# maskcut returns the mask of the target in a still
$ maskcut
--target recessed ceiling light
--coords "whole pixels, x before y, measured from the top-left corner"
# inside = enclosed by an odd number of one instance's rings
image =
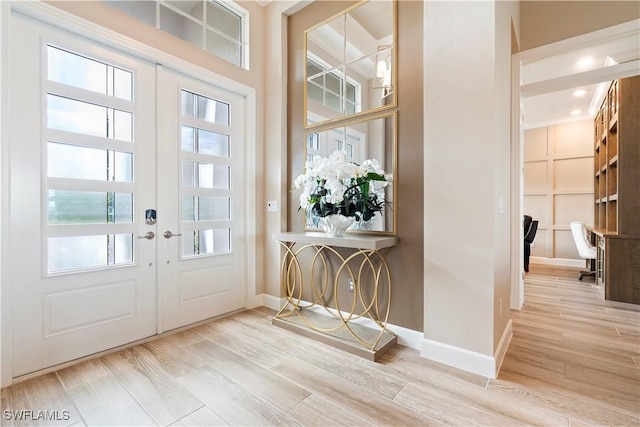
[[[578,109],[574,109],[576,110],[571,111],[571,115],[576,116],[582,114],[582,111]]]
[[[584,97],[582,96],[586,95],[586,90],[582,89],[577,89],[579,90],[576,90],[571,94],[575,97]]]
[[[576,63],[577,68],[581,69],[585,69],[592,66],[594,62],[594,61],[593,57],[585,57],[581,59]]]

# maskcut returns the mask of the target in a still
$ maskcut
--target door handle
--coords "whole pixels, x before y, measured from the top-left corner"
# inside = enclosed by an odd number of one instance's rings
[[[182,234],[174,234],[170,231],[168,230],[164,232],[163,235],[166,239],[168,239],[175,236],[182,236]]]
[[[155,236],[154,232],[150,231],[145,234],[146,235],[138,236],[138,239],[146,239],[150,240],[154,238]]]

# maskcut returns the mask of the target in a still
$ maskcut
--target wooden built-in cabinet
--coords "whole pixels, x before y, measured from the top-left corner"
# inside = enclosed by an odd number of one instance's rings
[[[605,286],[605,299],[640,304],[640,76],[615,80],[611,85],[600,109],[595,118],[594,185],[595,200],[594,221],[594,231],[598,237],[597,281]]]

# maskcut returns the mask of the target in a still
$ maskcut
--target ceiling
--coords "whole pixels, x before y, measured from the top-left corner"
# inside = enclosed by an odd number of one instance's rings
[[[640,67],[637,62],[640,57],[640,38],[635,34],[626,36],[554,56],[525,63],[522,67],[522,81],[524,128],[533,128],[579,120],[593,120],[610,80],[606,80],[600,83],[593,83],[593,76],[605,67],[618,64],[628,64],[631,69],[636,69],[635,74],[640,74]],[[591,76],[589,84],[584,84],[586,74]]]

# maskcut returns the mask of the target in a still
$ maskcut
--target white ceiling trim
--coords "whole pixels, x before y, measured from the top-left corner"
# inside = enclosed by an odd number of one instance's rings
[[[556,42],[517,53],[518,58],[523,65],[531,61],[535,61],[589,47],[593,45],[610,41],[625,37],[636,35],[640,36],[640,19],[636,19],[631,21],[589,33]]]
[[[605,81],[634,76],[640,74],[640,60],[635,60],[629,62],[569,75],[521,86],[521,96],[528,97],[586,85],[596,84]]]

